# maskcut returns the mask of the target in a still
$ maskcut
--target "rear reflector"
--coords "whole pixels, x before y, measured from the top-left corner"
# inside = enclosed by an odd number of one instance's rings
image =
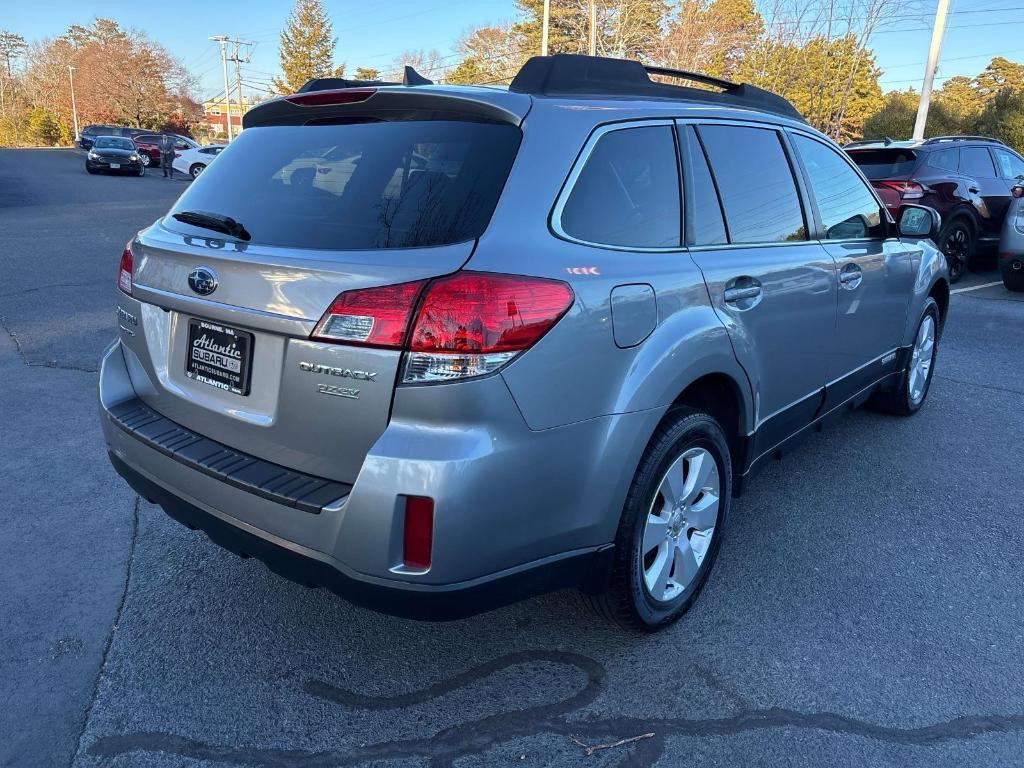
[[[376,92],[376,88],[354,88],[345,89],[318,91],[291,95],[286,97],[286,101],[299,106],[320,106],[337,105],[361,102],[367,100]]]
[[[429,497],[406,496],[403,544],[403,562],[406,567],[421,569],[428,569],[431,565],[434,503]]]
[[[311,335],[313,339],[365,346],[400,348],[404,342],[410,317],[424,282],[415,282],[344,292],[333,301]]]
[[[121,256],[118,274],[117,284],[119,289],[130,296],[132,295],[133,279],[133,254],[131,250],[131,240],[126,245]]]

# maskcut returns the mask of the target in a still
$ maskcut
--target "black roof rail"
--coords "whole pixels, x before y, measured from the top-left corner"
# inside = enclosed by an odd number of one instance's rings
[[[950,136],[941,136],[931,137],[924,142],[925,145],[950,141],[982,141],[994,143],[1006,146],[1005,142],[995,138],[977,135],[952,135]]]
[[[778,95],[748,84],[739,84],[707,75],[653,66],[646,66],[637,61],[571,54],[557,54],[550,56],[534,56],[526,62],[509,86],[509,91],[537,95],[633,96],[667,99],[713,102],[768,112],[803,121],[802,117],[789,101]],[[720,92],[653,81],[648,74],[679,78],[719,88]]]
[[[421,75],[412,67],[407,65],[404,69],[403,82],[372,80],[354,80],[337,77],[315,78],[306,81],[296,93],[303,93],[328,90],[396,85],[417,86],[434,84],[431,80]]]
[[[862,139],[849,142],[843,145],[843,149],[880,143],[886,146],[894,143],[893,139],[887,136],[886,137],[874,139]]]

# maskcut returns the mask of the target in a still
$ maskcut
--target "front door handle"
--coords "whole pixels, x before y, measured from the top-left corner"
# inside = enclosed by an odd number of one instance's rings
[[[863,277],[863,271],[859,265],[852,263],[846,265],[839,274],[839,282],[842,287],[851,290],[855,289],[861,284]]]
[[[971,193],[976,194],[979,192],[979,188],[975,186],[972,186],[967,189]]]

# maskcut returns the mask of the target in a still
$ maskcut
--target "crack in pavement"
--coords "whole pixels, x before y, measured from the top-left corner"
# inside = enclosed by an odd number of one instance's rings
[[[592,703],[604,690],[608,676],[603,666],[592,658],[569,652],[543,650],[512,653],[485,663],[453,677],[414,692],[392,696],[374,697],[349,691],[320,680],[309,680],[303,688],[308,694],[350,709],[381,711],[427,703],[510,667],[540,663],[554,663],[577,669],[587,677],[584,687],[563,701],[491,715],[445,728],[431,736],[390,741],[332,751],[222,746],[166,732],[139,732],[98,737],[87,750],[95,757],[110,758],[136,752],[157,752],[192,759],[269,768],[355,766],[375,761],[426,757],[433,768],[449,767],[459,758],[484,752],[496,745],[519,738],[548,734],[589,739],[626,739],[652,732],[654,737],[630,744],[620,766],[650,767],[663,755],[666,737],[730,736],[763,729],[810,729],[912,746],[931,746],[951,740],[966,740],[985,733],[1024,733],[1024,714],[967,715],[918,727],[883,726],[834,712],[809,713],[778,707],[742,710],[730,716],[703,719],[664,717],[593,717],[571,720],[567,717]]]
[[[83,741],[89,721],[98,698],[100,685],[102,681],[114,635],[120,623],[126,602],[134,563],[139,524],[140,497],[135,496],[132,507],[132,528],[129,548],[126,564],[125,577],[121,595],[115,613],[115,617],[107,636],[95,678],[91,697],[83,715],[81,727],[75,748],[71,755],[68,765],[72,766],[82,749]]]
[[[34,362],[29,359],[18,336],[9,325],[7,319],[4,315],[0,315],[0,327],[4,330],[14,343],[17,352],[23,363],[26,367],[44,368],[92,373],[98,373],[99,369],[95,368],[58,363],[58,361]]]
[[[940,379],[963,385],[987,389],[1011,394],[1024,395],[1024,391],[1001,386],[967,381],[935,373],[934,378]]]

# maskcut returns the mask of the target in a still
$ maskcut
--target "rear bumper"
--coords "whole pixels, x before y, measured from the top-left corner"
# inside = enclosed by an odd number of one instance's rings
[[[525,569],[474,581],[440,586],[391,583],[356,578],[343,572],[337,563],[320,553],[238,524],[190,503],[134,469],[111,452],[110,459],[115,469],[141,497],[161,506],[168,515],[192,530],[202,530],[216,544],[240,556],[257,558],[276,574],[309,587],[324,587],[355,604],[380,612],[407,618],[428,621],[443,621],[459,619],[563,587],[596,588],[610,567],[611,548],[551,559]]]
[[[231,447],[223,458],[208,453],[200,441],[211,442],[141,405],[127,369],[138,372],[138,359],[118,342],[105,354],[100,375],[100,417],[112,464],[138,493],[187,526],[205,531],[214,542],[234,552],[262,560],[275,572],[299,583],[324,587],[355,603],[385,613],[423,620],[452,620],[559,588],[597,589],[606,581],[620,502],[609,489],[619,483],[613,471],[629,472],[617,454],[609,456],[615,470],[580,461],[599,441],[596,434],[612,425],[634,432],[633,421],[588,422],[574,429],[529,433],[499,377],[482,389],[479,403],[462,401],[458,409],[469,419],[464,430],[431,425],[421,409],[438,417],[440,392],[407,392],[399,399],[422,399],[422,408],[408,402],[371,451],[355,484],[334,483],[317,495],[316,478],[292,471],[294,478],[268,479],[255,467],[243,477],[233,475],[238,459],[260,461]],[[435,500],[434,563],[428,573],[411,572],[401,567],[402,495],[427,495]],[[489,439],[472,434],[477,419],[486,421]],[[495,408],[505,411],[512,425],[498,423]],[[473,414],[476,407],[489,409],[485,417]]]

